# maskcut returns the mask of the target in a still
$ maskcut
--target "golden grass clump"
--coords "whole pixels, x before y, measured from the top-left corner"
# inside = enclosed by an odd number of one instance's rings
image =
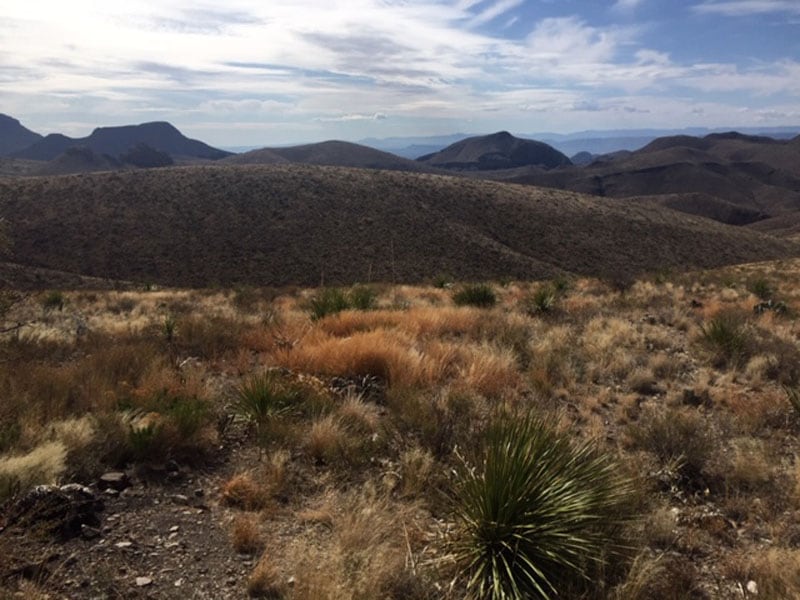
[[[268,555],[264,553],[249,576],[247,583],[247,592],[250,597],[271,600],[279,600],[285,597],[286,591],[286,587],[281,580],[279,572]]]
[[[369,485],[360,491],[334,495],[330,500],[334,508],[330,534],[321,539],[298,539],[290,553],[295,569],[296,582],[291,596],[297,600],[351,600],[371,598],[415,598],[420,592],[414,576],[410,571],[409,554],[419,542],[419,520],[422,516],[414,503],[399,503],[391,500]]]
[[[66,468],[67,449],[63,443],[58,441],[43,443],[24,455],[0,457],[0,503],[18,493],[23,493],[34,486],[42,484],[55,484]]]
[[[521,381],[517,366],[517,362],[513,351],[494,347],[488,344],[470,345],[464,349],[465,362],[460,372],[461,377],[468,388],[488,398],[498,398],[517,387]]]
[[[234,476],[223,485],[221,492],[223,504],[249,511],[261,510],[270,504],[270,490],[265,486],[255,480],[251,474],[247,473],[243,473]]]
[[[264,541],[260,529],[260,520],[256,514],[248,513],[235,515],[231,529],[231,542],[237,553],[244,554],[254,554],[262,550],[264,545]]]

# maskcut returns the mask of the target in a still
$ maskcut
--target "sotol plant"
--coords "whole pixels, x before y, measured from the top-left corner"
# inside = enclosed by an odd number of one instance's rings
[[[237,388],[234,403],[234,408],[240,415],[256,425],[260,429],[268,420],[285,412],[290,409],[292,404],[297,400],[298,392],[280,380],[279,375],[273,371],[268,371],[251,377]]]
[[[558,432],[550,423],[538,417],[529,416],[519,419],[504,418],[488,430],[482,459],[475,466],[462,468],[456,488],[455,509],[461,528],[454,548],[474,597],[501,600],[529,598],[549,599],[588,583],[590,575],[598,571],[615,546],[633,488],[632,483],[622,475],[614,462],[587,443],[573,444],[567,434]]]
[[[463,306],[473,306],[483,308],[487,308],[495,305],[497,300],[495,293],[489,285],[483,284],[476,284],[472,285],[466,285],[453,294],[453,300],[456,305]]]

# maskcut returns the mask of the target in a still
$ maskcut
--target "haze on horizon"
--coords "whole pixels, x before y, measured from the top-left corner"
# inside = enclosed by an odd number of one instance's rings
[[[765,127],[800,124],[800,2],[793,0],[449,0],[328,0],[230,0],[225,2],[134,0],[99,5],[89,0],[32,0],[0,4],[0,109],[37,132],[84,136],[97,126],[169,120],[187,134],[218,146],[272,145],[322,140],[497,131],[563,133],[590,129],[704,127]]]

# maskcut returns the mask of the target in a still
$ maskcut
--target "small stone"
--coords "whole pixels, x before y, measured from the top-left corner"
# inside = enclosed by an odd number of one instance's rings
[[[123,490],[130,486],[130,481],[128,475],[124,472],[109,472],[102,474],[97,485],[102,489],[113,489],[119,491]]]
[[[182,586],[184,581],[182,577],[174,582],[174,587],[180,587]]]
[[[99,529],[82,523],[81,528],[81,534],[84,539],[88,540],[95,539],[100,536],[101,533]]]
[[[115,547],[122,549],[128,548],[132,546],[134,544],[130,541],[122,541],[115,544]]]
[[[150,586],[153,582],[152,578],[146,577],[137,577],[135,581],[137,587],[143,587]]]
[[[177,504],[182,505],[188,505],[190,499],[186,496],[181,494],[176,494],[172,496],[173,501]]]
[[[757,584],[754,580],[750,580],[746,585],[747,592],[753,595],[758,595],[758,588]]]
[[[179,531],[180,527],[176,525],[177,526],[172,526],[169,530],[170,533],[173,533]]]

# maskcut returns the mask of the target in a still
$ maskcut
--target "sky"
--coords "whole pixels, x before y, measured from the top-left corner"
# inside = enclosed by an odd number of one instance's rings
[[[87,136],[95,127],[167,120],[188,135],[218,146],[263,146],[337,139],[479,133],[507,130],[515,133],[556,132],[629,128],[756,127],[800,125],[800,0],[225,0],[127,0],[123,3],[77,0],[0,0],[0,110],[37,132]]]

